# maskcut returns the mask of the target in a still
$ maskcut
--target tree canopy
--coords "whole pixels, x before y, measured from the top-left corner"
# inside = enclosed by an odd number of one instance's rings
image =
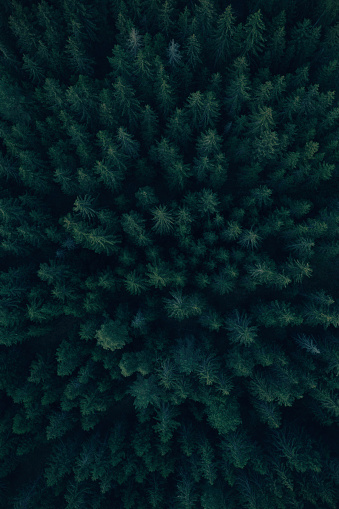
[[[338,427],[339,321],[339,106],[338,102],[339,6],[336,0],[298,1],[248,0],[224,2],[217,0],[63,0],[7,0],[0,3],[0,498],[5,508],[182,509],[336,509],[339,497]]]

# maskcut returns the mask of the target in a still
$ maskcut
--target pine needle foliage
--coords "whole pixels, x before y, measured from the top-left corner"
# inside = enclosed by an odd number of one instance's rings
[[[0,3],[0,493],[1,507],[21,508],[218,509],[336,509],[339,498],[336,425],[338,420],[339,234],[338,133],[339,5],[336,0],[244,0],[240,2],[159,0],[6,0]]]

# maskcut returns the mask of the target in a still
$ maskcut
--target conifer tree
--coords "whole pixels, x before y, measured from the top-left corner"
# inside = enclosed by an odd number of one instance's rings
[[[215,57],[215,63],[219,62],[224,63],[230,60],[231,56],[234,51],[235,22],[235,17],[231,4],[225,8],[223,13],[219,16],[217,20],[217,24],[214,35],[213,40],[214,38],[215,47],[214,51]]]
[[[126,288],[129,293],[134,295],[138,295],[147,288],[146,284],[146,280],[140,275],[137,274],[135,269],[133,271],[127,274],[125,278],[125,284]]]
[[[233,64],[231,74],[231,79],[226,88],[225,106],[228,114],[233,117],[240,112],[242,105],[250,99],[250,84],[248,76],[248,63],[245,57],[238,57]]]
[[[176,108],[175,112],[169,117],[167,124],[167,128],[166,137],[170,138],[176,145],[185,148],[192,139],[192,131],[188,121],[187,113],[182,109]]]
[[[167,169],[165,177],[169,185],[172,190],[178,189],[181,191],[184,189],[187,182],[192,173],[189,165],[179,160],[173,164],[169,167]]]
[[[252,54],[256,56],[263,50],[264,46],[265,38],[264,33],[265,27],[261,10],[258,11],[248,16],[246,23],[244,27],[243,42],[242,46],[243,50],[243,54]]]
[[[239,343],[248,346],[256,340],[257,334],[257,327],[250,325],[251,321],[249,317],[244,313],[240,314],[237,309],[232,316],[226,319],[226,323],[225,326],[229,333],[228,337],[232,343]]]
[[[200,34],[202,39],[206,40],[206,37],[212,32],[212,28],[215,22],[216,14],[213,4],[210,0],[199,0],[199,1],[195,8],[195,13],[197,20]]]
[[[70,67],[73,72],[85,75],[93,75],[93,70],[94,64],[93,59],[88,56],[85,45],[79,36],[80,28],[76,23],[74,23],[72,33],[68,38],[67,42],[66,51],[69,59],[69,63]]]
[[[180,321],[186,318],[193,316],[200,315],[203,309],[203,304],[201,300],[198,295],[187,296],[183,296],[181,290],[170,292],[172,299],[164,298],[165,306],[166,310],[170,318],[174,318]]]
[[[160,403],[160,391],[156,384],[154,375],[150,375],[148,378],[142,377],[139,373],[137,379],[131,386],[128,392],[134,397],[134,405],[137,410],[141,410],[145,409],[150,405],[156,405]]]
[[[77,114],[80,121],[87,124],[92,121],[93,122],[97,107],[97,93],[95,89],[93,81],[86,76],[80,75],[75,85],[68,88],[66,92],[66,98],[70,105],[71,110]]]
[[[128,127],[129,127],[133,130],[135,127],[139,117],[140,113],[140,105],[139,101],[135,97],[135,92],[133,88],[123,77],[119,75],[116,79],[113,84],[113,96],[115,100],[115,108],[123,121],[127,122]]]
[[[117,139],[118,146],[125,155],[133,159],[137,157],[139,153],[140,144],[134,139],[132,135],[128,133],[124,127],[120,127],[117,132],[116,141]]]
[[[190,476],[188,472],[183,469],[180,473],[180,479],[177,484],[177,495],[176,497],[179,502],[181,509],[193,509],[197,501],[198,497],[195,486],[194,480]]]
[[[167,117],[174,107],[176,101],[173,89],[169,79],[169,75],[165,71],[164,65],[159,57],[156,57],[155,62],[156,71],[155,72],[154,88],[156,96],[158,106],[160,110],[164,117]]]
[[[244,230],[240,236],[239,241],[238,241],[241,246],[247,249],[257,249],[260,243],[261,239],[261,237],[258,232],[254,231],[252,227],[250,230]]]
[[[194,33],[188,37],[187,40],[185,47],[185,51],[187,62],[191,69],[194,70],[199,63],[202,63],[201,56],[200,58],[201,52],[201,45],[199,40],[197,36]]]
[[[94,207],[93,209],[94,198],[88,195],[83,196],[85,197],[77,196],[77,197],[74,203],[73,211],[78,214],[84,219],[86,219],[90,220],[98,215],[96,211]]]
[[[291,35],[292,44],[294,45],[295,49],[297,63],[304,61],[310,58],[315,51],[317,47],[321,32],[321,26],[316,27],[312,26],[310,19],[304,19],[303,22],[298,22],[296,26],[293,29]]]
[[[117,320],[116,321],[108,319],[101,327],[96,333],[96,337],[99,345],[106,349],[114,351],[116,349],[121,349],[127,343],[131,341],[131,339],[128,335],[128,331],[126,326],[122,324]]]
[[[172,67],[175,67],[180,66],[182,58],[182,57],[180,50],[179,51],[180,45],[173,40],[175,39],[172,39],[168,47],[167,51],[169,63]]]
[[[173,229],[173,224],[174,222],[170,212],[168,212],[166,206],[159,205],[161,206],[155,208],[152,212],[154,224],[152,228],[155,232],[161,235],[168,233]]]
[[[112,51],[112,57],[108,57],[108,60],[113,70],[111,74],[116,79],[120,77],[127,79],[131,76],[132,72],[132,66],[125,50],[119,45],[115,45]]]
[[[145,229],[145,221],[139,213],[135,211],[131,211],[129,214],[125,213],[122,217],[122,227],[125,232],[130,236],[137,245],[144,246],[148,245],[151,241],[150,238]]]
[[[147,147],[153,144],[156,133],[157,135],[158,125],[158,118],[156,114],[150,105],[146,104],[142,112],[141,126],[142,128],[142,138]]]
[[[29,14],[28,10],[23,7],[19,2],[14,1],[12,5],[13,10],[13,14],[9,18],[9,24],[12,31],[17,38],[21,50],[32,54],[36,48],[38,40],[36,30],[34,30]]]

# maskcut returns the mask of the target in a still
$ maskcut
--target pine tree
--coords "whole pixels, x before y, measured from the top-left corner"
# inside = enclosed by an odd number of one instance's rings
[[[147,378],[143,377],[138,373],[137,379],[130,387],[128,392],[134,399],[134,405],[137,410],[141,410],[145,409],[150,405],[158,405],[160,402],[160,391],[155,381],[155,376],[151,375]]]
[[[204,100],[202,108],[200,124],[204,130],[208,127],[214,128],[220,114],[220,106],[213,91],[205,92]]]
[[[187,296],[183,296],[181,290],[169,292],[173,299],[164,298],[165,308],[170,318],[174,318],[181,321],[192,316],[201,315],[203,308],[203,304],[201,300],[198,295]]]
[[[115,100],[115,108],[118,114],[120,114],[122,120],[127,122],[128,127],[132,130],[134,129],[138,121],[140,114],[140,109],[141,109],[139,100],[135,98],[135,92],[133,88],[122,76],[118,76],[113,84],[113,96]]]
[[[208,158],[210,157],[206,156],[201,156],[198,158],[194,158],[194,174],[195,174],[198,181],[201,182],[207,181],[207,177],[212,173],[213,169],[213,161]]]
[[[152,508],[156,509],[160,504],[164,503],[164,482],[160,475],[156,472],[152,472],[149,477],[148,490],[147,488],[148,498]]]
[[[293,45],[295,49],[297,63],[305,61],[311,58],[315,51],[318,45],[321,33],[321,26],[316,27],[311,25],[311,20],[305,18],[302,22],[298,22],[296,26],[293,29],[291,35],[291,40]]]
[[[231,461],[237,469],[238,468],[243,469],[251,458],[254,452],[254,448],[249,438],[243,430],[237,430],[227,435],[227,437],[222,441],[221,446],[223,451],[225,455],[229,457]]]
[[[219,367],[219,363],[214,354],[211,354],[201,360],[198,364],[196,368],[196,372],[198,376],[200,382],[207,385],[211,385],[216,382],[217,378],[217,374]]]
[[[38,154],[30,150],[26,150],[21,152],[19,157],[20,159],[19,174],[24,184],[30,188],[37,191],[39,193],[46,194],[51,192],[51,185],[49,181],[46,167],[46,163],[40,158]]]
[[[293,254],[301,257],[306,260],[308,258],[313,254],[312,248],[315,246],[315,243],[311,238],[307,237],[303,237],[299,236],[299,238],[297,237],[294,242],[291,243],[287,246],[289,250],[291,250]]]
[[[235,287],[236,281],[237,275],[238,277],[238,272],[236,268],[231,266],[221,268],[218,273],[213,276],[211,285],[213,290],[220,295],[224,295],[230,293]]]
[[[315,452],[312,447],[312,442],[307,440],[306,434],[303,429],[291,429],[290,427],[284,426],[282,429],[272,431],[273,445],[281,456],[285,458],[290,467],[298,472],[304,473],[308,470],[320,471],[320,463],[318,455]],[[309,455],[312,450],[313,455]]]
[[[166,137],[162,137],[161,141],[157,141],[155,145],[152,146],[150,154],[151,158],[156,162],[160,162],[161,165],[164,170],[168,167],[175,164],[175,162],[180,161],[179,151],[178,147],[167,138]]]
[[[97,96],[97,91],[92,80],[91,80],[86,76],[80,75],[75,85],[68,88],[66,92],[66,98],[72,111],[76,113],[80,121],[86,123],[86,124],[91,123],[93,124],[94,118],[96,114],[98,97]]]
[[[125,50],[119,45],[115,45],[112,51],[112,57],[108,57],[108,60],[113,70],[111,73],[111,76],[116,79],[120,77],[126,79],[130,77],[132,73],[132,65],[130,62],[129,56]]]
[[[193,127],[197,129],[200,125],[203,108],[203,95],[200,91],[196,91],[198,92],[191,93],[188,98],[187,101],[187,110],[189,113],[191,120],[193,124]]]
[[[287,273],[295,282],[299,283],[303,282],[302,281],[305,277],[309,278],[313,276],[312,275],[313,270],[309,263],[297,260],[290,257],[286,267],[287,271]]]
[[[262,324],[266,327],[273,327],[271,326],[280,327],[285,327],[289,325],[300,325],[303,321],[301,314],[289,302],[275,300],[267,304],[259,304],[256,310],[257,321]]]
[[[199,361],[202,357],[202,353],[200,348],[196,346],[196,339],[192,336],[186,336],[177,340],[177,344],[174,349],[174,360],[180,372],[189,375],[195,370]]]
[[[240,235],[242,231],[242,229],[240,225],[237,221],[228,221],[227,224],[227,228],[222,232],[222,236],[224,240],[231,241],[237,239]]]
[[[69,412],[62,411],[60,412],[56,412],[52,413],[49,417],[49,423],[46,428],[46,434],[47,440],[54,440],[59,437],[59,439],[72,429],[77,421],[77,418]]]
[[[250,83],[248,75],[249,71],[248,63],[245,57],[238,57],[234,62],[232,68],[230,81],[226,88],[226,97],[224,101],[227,111],[232,118],[239,113],[242,107],[250,98]]]
[[[231,397],[227,397],[227,404],[224,403],[224,396],[218,400],[210,401],[206,409],[207,420],[211,426],[217,430],[220,435],[225,435],[234,430],[241,424],[241,420],[237,400]]]
[[[222,327],[223,323],[223,319],[218,315],[216,311],[211,311],[211,312],[204,314],[199,318],[199,322],[205,327],[207,327],[210,331],[214,331],[218,332],[221,327]],[[208,285],[208,280],[207,278],[202,281],[201,281],[199,276],[204,276],[201,274],[196,276],[196,277],[198,285],[199,288],[203,288]]]
[[[86,223],[79,221],[75,221],[69,213],[68,215],[60,220],[64,227],[72,236],[76,244],[80,244],[84,247],[92,250],[97,253],[106,253],[107,255],[115,253],[121,241],[117,235],[113,233],[103,226],[99,226],[95,228],[91,228]]]
[[[195,7],[195,13],[199,29],[199,35],[201,36],[202,40],[206,40],[211,33],[214,24],[216,19],[216,12],[213,3],[209,0],[199,0],[199,3]]]
[[[0,201],[0,215],[2,223],[9,224],[11,220],[21,222],[25,216],[25,212],[18,199],[8,198],[2,198]]]
[[[250,200],[248,204],[253,205],[260,207],[264,207],[269,206],[271,205],[273,200],[272,200],[271,196],[273,191],[266,186],[259,186],[258,188],[252,189],[250,196]]]
[[[133,27],[130,31],[128,37],[127,42],[126,44],[127,48],[134,58],[137,54],[140,49],[141,49],[143,44],[142,37],[137,29]]]
[[[172,116],[170,116],[167,122],[166,129],[166,136],[174,142],[177,146],[186,147],[188,143],[192,142],[192,131],[189,124],[187,113],[183,109],[177,108],[176,109]]]
[[[87,37],[92,41],[97,41],[97,30],[95,18],[97,16],[97,12],[95,8],[84,5],[84,2],[76,2],[73,0],[66,0],[64,7],[65,13],[68,19],[71,20],[71,24],[73,25],[72,20],[76,21],[80,26],[82,32],[85,32]]]
[[[30,58],[28,55],[24,54],[23,57],[23,69],[28,73],[29,77],[32,82],[38,84],[45,80],[45,75],[43,69],[39,66],[35,60]]]
[[[94,171],[100,176],[100,180],[104,182],[107,186],[107,187],[113,191],[119,190],[127,169],[126,162],[126,156],[120,151],[118,146],[112,140],[107,131],[98,131],[97,137],[101,146],[104,156],[104,160],[100,161],[97,161]]]
[[[181,53],[179,49],[180,45],[173,40],[175,39],[172,39],[168,47],[167,51],[169,63],[172,67],[180,66],[181,64],[182,57]]]
[[[179,189],[181,192],[185,188],[187,181],[192,173],[189,165],[183,163],[183,161],[178,160],[166,169],[166,173],[165,177],[171,190]]]
[[[146,187],[139,188],[137,192],[136,191],[135,196],[137,200],[137,204],[143,209],[148,209],[152,206],[156,204],[158,200],[154,192],[154,189],[149,186],[144,186]]]
[[[0,158],[0,178],[4,181],[6,178],[6,182],[13,180],[18,183],[20,179],[19,175],[18,166],[9,156],[5,156],[5,158],[1,153]]]
[[[160,435],[160,439],[162,443],[166,443],[171,440],[176,429],[180,426],[179,422],[174,419],[178,416],[178,410],[174,407],[167,403],[161,401],[157,410],[157,414],[155,418],[157,424],[152,428]]]
[[[147,283],[145,279],[141,275],[137,274],[136,270],[132,270],[134,271],[128,273],[125,278],[125,286],[128,292],[133,295],[138,295],[147,289]]]
[[[198,204],[200,210],[200,214],[203,216],[206,214],[209,219],[211,214],[217,213],[220,203],[216,193],[209,189],[204,188],[200,193]]]
[[[128,214],[126,213],[122,215],[122,220],[121,222],[123,230],[129,235],[133,242],[140,246],[146,246],[150,244],[151,240],[145,229],[145,220],[137,211],[132,211]]]
[[[179,480],[176,487],[177,489],[177,495],[176,497],[179,502],[181,509],[193,509],[198,499],[198,496],[196,492],[194,480],[191,477],[187,471],[182,469],[180,475]]]
[[[79,506],[84,505],[86,500],[93,500],[93,489],[87,484],[74,482],[73,480],[69,480],[67,484],[66,492],[64,497],[67,503],[67,509],[72,509]]]
[[[178,375],[177,371],[174,364],[172,360],[167,358],[162,361],[158,360],[159,366],[156,370],[159,381],[159,385],[163,387],[168,390],[169,389],[173,389],[177,383]]]
[[[215,30],[213,39],[215,46],[214,51],[215,59],[215,63],[224,63],[229,61],[234,51],[235,24],[235,18],[231,4],[225,8],[222,14],[218,16],[217,22],[217,26]]]
[[[241,234],[238,242],[243,248],[248,249],[250,248],[251,250],[256,249],[258,248],[262,238],[261,237],[257,231],[253,230],[252,226],[250,230],[244,230]]]
[[[243,54],[252,54],[256,56],[263,50],[265,41],[266,39],[264,35],[265,26],[262,14],[260,9],[254,13],[249,15],[246,21],[243,31],[243,40],[242,44]]]
[[[156,288],[160,289],[168,285],[171,280],[171,275],[167,264],[161,261],[155,261],[157,262],[147,264],[148,271],[146,274],[148,277],[148,284]]]
[[[207,439],[200,445],[200,453],[201,455],[200,466],[203,476],[208,482],[211,486],[214,484],[217,478],[217,465],[214,456],[214,450]]]
[[[158,55],[155,60],[155,67],[156,69],[154,83],[154,89],[156,96],[157,103],[160,110],[164,117],[167,117],[173,109],[175,105],[176,99],[174,93],[173,88],[170,82],[170,77],[165,71],[164,65]]]
[[[233,314],[233,315],[226,319],[225,323],[225,327],[229,333],[228,337],[232,343],[239,343],[248,346],[256,340],[257,334],[257,326],[250,326],[251,320],[244,312],[241,315],[237,309]]]
[[[77,73],[84,75],[93,75],[94,60],[88,56],[87,49],[82,41],[79,37],[80,28],[78,24],[73,23],[73,34],[70,35],[67,40],[66,49],[69,59],[69,63],[71,70]]]
[[[84,197],[78,196],[77,197],[74,203],[73,210],[76,213],[80,215],[84,219],[90,220],[96,217],[97,217],[97,212],[93,206],[95,199],[89,195],[85,195]]]
[[[12,31],[17,38],[21,51],[29,53],[33,53],[37,45],[38,37],[37,33],[32,22],[31,16],[29,14],[28,10],[24,8],[24,6],[20,5],[19,2],[12,2],[13,14],[9,18],[9,24]]]
[[[305,334],[300,334],[296,336],[295,335],[294,339],[300,348],[304,348],[305,349],[309,352],[313,354],[320,354],[320,351],[317,346],[312,336],[308,336]]]
[[[270,401],[258,400],[256,397],[253,402],[253,405],[258,415],[260,421],[267,424],[271,429],[276,429],[281,427],[282,417],[279,405],[274,402]]]
[[[149,104],[146,104],[142,112],[141,127],[141,134],[144,144],[145,142],[146,147],[150,147],[154,142],[155,137],[158,131],[158,118],[156,113]]]
[[[118,320],[108,319],[100,328],[96,333],[96,337],[98,344],[106,350],[114,351],[114,350],[123,348],[125,344],[131,342],[132,338],[128,334],[128,330],[127,326],[122,323]]]
[[[152,210],[153,220],[155,224],[152,228],[158,234],[162,235],[170,233],[173,228],[174,219],[170,212],[168,212],[166,206],[161,205]]]
[[[116,138],[118,144],[118,148],[123,152],[123,154],[133,159],[137,157],[139,154],[140,145],[138,141],[134,139],[132,135],[128,133],[128,131],[123,127],[119,127]]]
[[[194,71],[197,66],[197,65],[202,63],[202,61],[200,57],[201,55],[201,45],[199,40],[197,36],[194,33],[188,37],[187,40],[185,47],[185,53],[188,66]]]
[[[170,0],[165,0],[165,1],[161,7],[160,7],[158,15],[158,26],[161,30],[168,37],[173,30],[174,26],[173,16],[174,12],[173,2]]]
[[[62,307],[61,305],[46,299],[46,294],[40,291],[37,286],[30,291],[28,295],[27,314],[27,318],[32,322],[42,323],[50,321],[62,315],[63,313]]]
[[[269,107],[265,106],[263,108],[259,107],[257,112],[252,115],[251,114],[249,126],[250,130],[250,133],[262,135],[264,132],[274,128],[275,124],[272,113],[273,113],[273,109]]]

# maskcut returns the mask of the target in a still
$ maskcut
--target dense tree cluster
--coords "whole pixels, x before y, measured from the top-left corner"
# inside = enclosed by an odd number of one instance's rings
[[[241,509],[336,509],[339,496],[338,426],[339,322],[339,104],[339,3],[335,0],[236,0],[226,3],[219,0],[5,0],[0,3],[0,489],[1,506],[16,509],[111,509]]]

